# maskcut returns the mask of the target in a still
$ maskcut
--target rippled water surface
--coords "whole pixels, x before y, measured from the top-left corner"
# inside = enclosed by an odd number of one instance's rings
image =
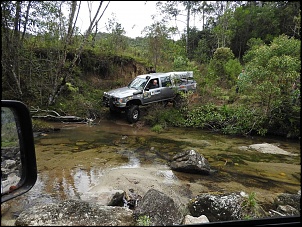
[[[44,204],[71,198],[83,198],[91,188],[101,184],[108,172],[117,169],[138,168],[153,167],[157,170],[155,176],[160,180],[162,185],[182,184],[191,186],[184,195],[190,197],[202,192],[213,191],[249,190],[265,194],[266,190],[273,193],[284,192],[295,193],[301,188],[300,179],[301,174],[300,155],[300,141],[293,141],[277,138],[242,138],[222,135],[197,129],[189,129],[169,128],[160,134],[153,132],[148,127],[137,127],[122,121],[101,121],[94,125],[53,123],[54,127],[62,129],[52,133],[42,134],[35,138],[35,143],[38,171],[38,179],[35,185],[29,192],[13,201],[9,201],[11,208],[4,218],[10,219],[16,217],[22,210],[37,204]],[[179,173],[170,170],[168,166],[169,160],[176,154],[187,149],[194,149],[203,155],[209,162],[212,169],[217,171],[215,175],[205,176],[191,174]],[[240,147],[264,142],[273,144],[295,155],[264,154],[259,152],[243,151]]]

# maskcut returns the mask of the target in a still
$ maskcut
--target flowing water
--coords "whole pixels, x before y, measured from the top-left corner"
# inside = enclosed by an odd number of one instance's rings
[[[10,209],[1,219],[14,220],[21,211],[35,205],[56,202],[71,198],[84,199],[88,200],[90,191],[97,191],[99,187],[103,187],[109,184],[117,189],[121,183],[130,183],[129,177],[126,172],[131,170],[142,178],[134,185],[149,188],[148,181],[153,183],[152,187],[156,187],[155,182],[160,186],[164,193],[168,193],[167,188],[187,200],[201,193],[214,192],[231,192],[243,190],[248,193],[254,192],[264,199],[270,199],[269,194],[282,193],[297,193],[301,188],[300,175],[301,177],[300,146],[299,141],[293,141],[279,138],[243,137],[228,136],[198,129],[167,128],[163,133],[152,132],[150,128],[131,125],[122,120],[108,121],[103,120],[94,125],[53,123],[54,127],[62,129],[53,133],[43,134],[35,137],[35,144],[38,172],[38,178],[34,187],[27,193],[9,202]],[[169,169],[169,161],[175,154],[190,149],[194,149],[204,156],[209,161],[211,168],[217,172],[208,176],[175,172]],[[273,144],[294,155],[272,154],[244,150],[240,147],[261,143],[268,143]],[[129,187],[127,184],[122,187]]]

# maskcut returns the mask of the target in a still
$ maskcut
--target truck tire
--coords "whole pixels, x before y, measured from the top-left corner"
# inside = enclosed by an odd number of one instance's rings
[[[135,105],[132,105],[127,109],[126,114],[128,122],[132,123],[136,123],[139,120],[140,114],[139,106]]]
[[[177,108],[178,109],[183,107],[184,103],[184,101],[180,94],[177,94],[173,100],[173,104],[174,108]]]

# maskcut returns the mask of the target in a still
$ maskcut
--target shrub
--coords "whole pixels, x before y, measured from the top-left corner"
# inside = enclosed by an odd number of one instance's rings
[[[150,226],[151,222],[149,216],[145,215],[141,216],[140,216],[137,221],[138,226]]]

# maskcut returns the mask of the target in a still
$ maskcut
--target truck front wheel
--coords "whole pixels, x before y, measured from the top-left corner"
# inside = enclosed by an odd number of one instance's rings
[[[132,123],[136,123],[139,120],[140,114],[139,106],[135,105],[131,105],[127,110],[126,113],[128,122]]]

